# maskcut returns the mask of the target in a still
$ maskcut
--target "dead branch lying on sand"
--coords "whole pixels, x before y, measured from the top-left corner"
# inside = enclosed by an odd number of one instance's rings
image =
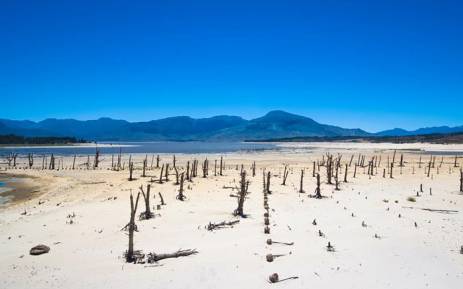
[[[402,206],[402,208],[414,209],[418,209],[433,212],[435,212],[447,214],[457,213],[460,212],[456,210],[438,209],[422,208],[414,207],[410,207]]]
[[[207,230],[211,231],[216,229],[220,229],[224,228],[228,226],[232,226],[231,227],[236,224],[239,223],[239,220],[235,220],[233,221],[228,221],[230,222],[225,221],[218,223],[211,223],[211,222],[206,226]]]
[[[294,242],[284,242],[274,241],[271,239],[267,239],[266,242],[268,245],[277,244],[289,245],[290,246],[294,245]]]
[[[280,276],[276,273],[274,273],[269,276],[269,283],[276,283],[281,282],[287,280],[296,279],[300,278],[297,276],[285,278],[280,280],[279,277]]]
[[[147,256],[147,262],[150,263],[154,263],[159,261],[163,259],[172,258],[184,257],[186,256],[193,255],[198,253],[199,252],[194,249],[192,249],[182,250],[181,249],[173,253],[163,254],[149,253]]]
[[[240,198],[240,195],[233,194],[229,194],[229,197],[238,198]],[[245,197],[245,199],[249,199],[249,197]]]

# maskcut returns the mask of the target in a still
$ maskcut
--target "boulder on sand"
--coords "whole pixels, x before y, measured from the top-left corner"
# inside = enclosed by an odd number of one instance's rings
[[[40,244],[30,249],[30,255],[39,255],[47,253],[51,250],[50,249],[48,246]]]

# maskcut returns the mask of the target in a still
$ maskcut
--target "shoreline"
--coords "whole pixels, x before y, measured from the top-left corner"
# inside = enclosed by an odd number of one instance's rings
[[[60,144],[53,145],[51,144],[39,144],[35,145],[25,144],[9,145],[11,144],[5,145],[1,145],[0,143],[0,149],[22,149],[45,148],[52,148],[50,149],[57,148],[101,148],[124,147],[134,147],[138,145],[119,144],[101,143],[80,143],[78,144],[64,144],[66,145]]]
[[[4,185],[1,187],[7,189],[0,193],[0,196],[6,200],[0,204],[0,208],[9,208],[28,201],[35,199],[40,196],[44,186],[40,181],[39,177],[23,174],[18,174],[16,173],[10,174],[6,172],[0,172],[0,180]]]

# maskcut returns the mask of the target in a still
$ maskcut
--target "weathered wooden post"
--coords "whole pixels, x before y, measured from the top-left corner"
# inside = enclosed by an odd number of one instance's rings
[[[393,178],[393,174],[394,162],[392,162],[390,166],[390,178],[392,179]]]
[[[267,192],[265,191],[267,190],[266,181],[266,174],[264,169],[262,173],[263,177],[263,190],[264,196]]]
[[[184,173],[182,172],[180,177],[180,181],[179,192],[176,198],[181,201],[184,201],[185,197],[183,193],[184,191]]]
[[[168,182],[169,180],[168,175],[169,177],[169,165],[170,164],[166,163],[165,168],[165,181]]]
[[[432,161],[430,161],[428,166],[428,170],[427,177],[429,178],[430,177],[430,173],[432,165]]]
[[[208,172],[208,162],[207,158],[206,158],[203,163],[202,166],[203,174],[203,178],[207,178]]]
[[[270,180],[271,174],[269,170],[267,173],[266,189],[266,192],[269,194],[271,194],[270,187]]]
[[[463,169],[460,169],[460,192],[463,192]]]
[[[142,177],[146,177],[146,173],[147,161],[147,156],[145,156],[145,160],[144,158],[143,162]]]
[[[221,155],[220,162],[220,171],[219,172],[220,176],[223,176],[222,169],[223,171],[223,158]]]
[[[332,160],[332,156],[330,154],[327,158],[327,162],[326,166],[327,172],[327,182],[328,184],[332,184],[332,179],[331,181],[333,171],[332,168],[332,164],[333,164]]]
[[[177,167],[176,166],[174,167],[176,178],[176,180],[175,185],[179,185],[179,173]]]
[[[122,166],[122,157],[121,148],[119,148],[118,158],[117,163],[118,170],[121,170]]]
[[[243,211],[243,208],[246,196],[247,191],[246,188],[246,171],[243,170],[240,175],[241,176],[240,183],[240,189],[238,197],[238,206],[234,213],[235,216],[245,217],[245,215]]]
[[[162,184],[163,182],[164,165],[164,163],[161,168],[159,179],[159,184]]]
[[[160,157],[161,156],[157,155],[156,160],[156,168],[159,168],[160,166],[159,167],[160,163]]]
[[[33,169],[32,168],[34,162],[34,158],[32,153],[29,153],[28,155],[28,159],[29,169]]]
[[[304,170],[305,169],[301,169],[300,185],[299,193],[304,193],[303,186]]]
[[[316,178],[317,180],[317,186],[315,190],[315,198],[320,198],[318,199],[322,198],[320,184],[321,186],[320,179],[320,174],[317,174]]]
[[[338,175],[339,167],[340,166],[336,165],[335,172],[335,190],[340,190],[339,186],[339,182]]]
[[[347,179],[348,169],[348,164],[346,163],[345,167],[344,182],[345,183],[347,183]]]
[[[55,158],[53,154],[52,153],[50,159],[49,168],[50,170],[54,170],[55,168]]]
[[[129,164],[129,181],[132,181],[133,179],[133,163],[130,159]]]
[[[286,165],[285,165],[283,174],[283,178],[282,185],[285,186],[286,184],[286,180],[289,173],[289,172]]]
[[[95,153],[94,162],[93,168],[95,169],[98,168],[99,163],[99,159],[100,153],[99,149],[97,148]]]

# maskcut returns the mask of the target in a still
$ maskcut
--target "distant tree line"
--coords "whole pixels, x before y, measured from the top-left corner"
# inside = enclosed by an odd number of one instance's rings
[[[66,144],[83,143],[87,143],[88,141],[82,139],[78,139],[74,137],[54,137],[50,136],[46,137],[27,137],[10,134],[6,135],[0,135],[0,144],[7,144],[11,145],[16,144],[28,144],[32,145],[47,144]]]
[[[408,136],[345,136],[323,137],[309,136],[305,137],[279,138],[260,140],[245,140],[245,142],[334,142],[338,141],[351,142],[365,142],[376,143],[387,142],[400,144],[401,143],[419,143],[421,142],[443,144],[458,144],[463,143],[463,131],[458,133],[440,134],[412,135]]]

